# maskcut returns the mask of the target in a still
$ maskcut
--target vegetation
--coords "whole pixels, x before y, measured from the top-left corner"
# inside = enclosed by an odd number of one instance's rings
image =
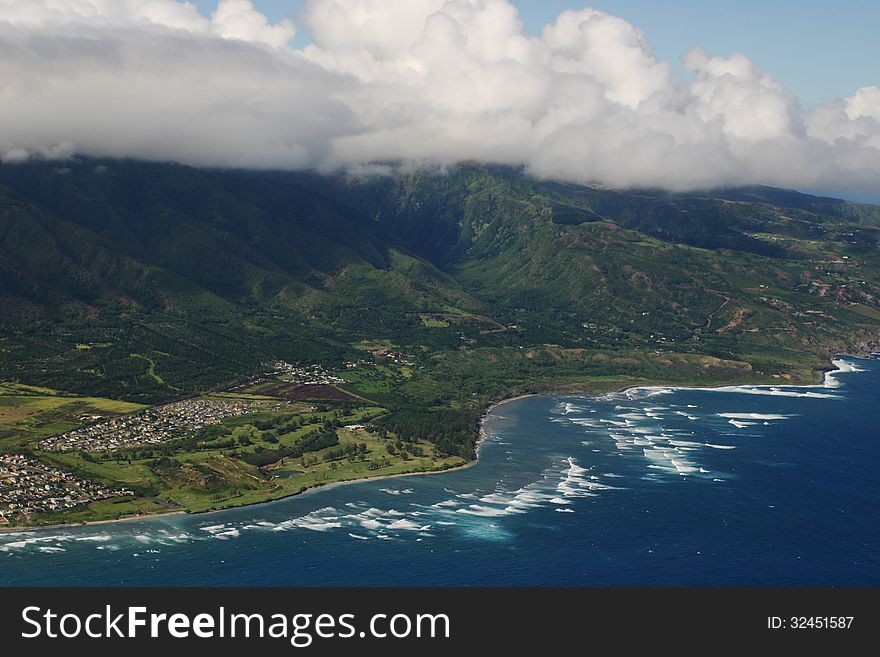
[[[4,409],[24,408],[29,414],[5,421],[0,450],[29,454],[53,467],[91,481],[110,483],[135,491],[135,496],[95,502],[60,513],[46,513],[31,517],[31,524],[65,523],[111,519],[141,514],[220,509],[279,498],[328,483],[395,474],[441,470],[466,463],[462,458],[443,454],[431,442],[401,436],[364,425],[386,412],[380,407],[329,400],[316,406],[293,402],[276,411],[229,418],[221,424],[208,426],[192,436],[172,440],[162,444],[105,452],[47,452],[39,450],[38,439],[47,432],[34,430],[34,426],[44,426],[51,432],[69,426],[62,419],[68,417],[72,403],[79,410],[87,409],[90,417],[111,415],[138,407],[111,400],[65,397],[50,390],[37,390],[4,383],[0,403]]]
[[[289,390],[291,402],[278,413],[242,417],[160,446],[105,454],[38,454],[41,458],[85,476],[132,486],[138,498],[79,510],[69,520],[178,509],[201,510],[268,499],[336,479],[452,466],[473,458],[480,414],[490,402],[513,394],[561,389],[600,390],[651,382],[707,385],[736,382],[811,382],[835,352],[867,353],[880,350],[880,209],[759,186],[682,195],[650,190],[623,191],[538,181],[501,167],[460,166],[441,176],[423,172],[363,179],[306,174],[205,171],[174,165],[76,159],[61,167],[41,161],[0,167],[0,380],[14,382],[0,387],[0,450],[34,453],[39,438],[68,430],[95,415],[126,413],[146,405],[206,394],[271,395],[280,382],[266,381],[244,390],[230,388],[262,373],[264,362],[279,359],[298,364],[318,363],[346,382],[325,387],[314,400],[301,390]]]

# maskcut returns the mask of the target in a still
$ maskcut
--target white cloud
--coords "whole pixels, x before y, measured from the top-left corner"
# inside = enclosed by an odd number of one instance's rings
[[[775,80],[759,70],[742,53],[737,53],[728,58],[710,57],[699,48],[688,53],[684,61],[685,69],[696,73],[690,90],[691,96],[688,108],[699,120],[708,123],[717,119],[721,121],[725,135],[735,144],[742,142],[749,144],[790,134],[796,129],[799,111],[797,100]]]
[[[170,0],[0,0],[0,21],[36,27],[55,24],[69,25],[88,24],[98,27],[109,28],[128,25],[153,25],[267,44],[278,47],[286,45],[294,36],[296,30],[290,21],[285,20],[273,25],[254,6],[252,0],[220,0],[210,19],[201,16],[193,3]]]
[[[68,143],[80,153],[123,157],[128,156],[221,166],[302,168],[328,159],[332,139],[357,127],[356,118],[338,96],[348,89],[339,77],[293,53],[281,53],[269,46],[139,23],[111,28],[51,21],[37,29],[0,23],[0,153],[50,154],[58,145]]]
[[[579,11],[566,11],[559,16],[555,23],[545,27],[542,37],[551,54],[550,70],[555,73],[586,77],[600,83],[607,99],[634,110],[653,95],[678,91],[667,64],[657,61],[642,32],[622,19],[591,9]]]
[[[255,9],[251,0],[221,0],[212,16],[211,31],[224,37],[264,43],[279,47],[286,45],[293,37],[296,29],[290,21],[284,20],[276,24],[270,24],[266,17]]]
[[[868,117],[880,122],[880,87],[866,87],[858,90],[854,96],[846,100],[846,113],[849,119],[856,120],[862,117]]]
[[[444,164],[470,159],[525,165],[537,175],[626,186],[660,186],[683,189],[755,182],[803,187],[875,189],[880,181],[880,88],[870,87],[807,114],[790,92],[741,54],[716,58],[696,48],[683,61],[691,77],[684,78],[655,56],[645,34],[622,19],[591,9],[564,12],[536,37],[526,35],[516,9],[506,0],[310,0],[303,17],[313,42],[300,51],[289,44],[296,30],[289,21],[272,24],[246,0],[222,0],[210,17],[201,16],[192,5],[172,0],[0,0],[0,156],[6,161],[71,153],[167,159],[201,165],[374,170],[373,163],[398,160]]]

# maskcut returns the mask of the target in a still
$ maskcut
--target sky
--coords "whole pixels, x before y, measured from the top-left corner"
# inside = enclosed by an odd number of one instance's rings
[[[880,201],[880,47],[872,32],[880,22],[880,2],[775,1],[771,3],[620,0],[583,5],[570,0],[196,0],[195,4],[174,0],[0,0],[0,161],[8,163],[34,158],[61,159],[75,154],[173,161],[199,166],[299,169],[381,175],[401,166],[444,167],[459,161],[476,160],[521,166],[534,176],[620,187],[660,187],[676,190],[704,189],[722,185],[767,184]]]
[[[727,55],[740,51],[790,89],[807,105],[812,106],[850,95],[855,89],[869,85],[880,85],[880,39],[876,36],[880,21],[880,3],[876,0],[854,0],[835,2],[824,0],[612,0],[579,3],[572,0],[519,0],[514,2],[529,34],[538,35],[542,27],[566,9],[590,6],[623,18],[644,30],[660,58],[676,63],[692,48],[698,46],[713,53]],[[305,7],[305,0],[255,0],[254,5],[274,22],[290,16],[295,22]],[[217,0],[200,0],[195,3],[203,14],[208,15],[217,7]],[[301,46],[308,42],[307,30],[301,30],[295,42]]]

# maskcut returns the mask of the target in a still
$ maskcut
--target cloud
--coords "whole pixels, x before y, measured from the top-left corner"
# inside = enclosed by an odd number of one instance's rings
[[[130,0],[126,2],[91,0],[67,2],[45,0],[31,4],[0,2],[0,158],[17,160],[29,154],[48,156],[61,145],[84,154],[169,160],[200,165],[301,168],[329,159],[333,138],[357,128],[357,119],[339,96],[350,88],[341,75],[330,73],[280,43],[278,33],[293,34],[285,25],[270,26],[258,17],[249,1],[223,0],[211,20],[201,18],[194,8],[168,0]]]
[[[256,10],[251,0],[221,0],[210,19],[201,16],[193,4],[174,0],[25,0],[0,0],[0,21],[35,27],[56,24],[72,26],[78,24],[90,24],[97,27],[109,28],[128,25],[152,25],[185,30],[195,33],[212,34],[277,46],[286,45],[294,36],[295,28],[290,21],[284,20],[272,26],[265,16]]]
[[[286,45],[293,37],[296,29],[290,21],[284,20],[277,24],[270,24],[266,18],[256,10],[250,0],[222,0],[213,14],[212,19],[211,31],[224,37],[264,43],[278,47]]]
[[[594,9],[564,11],[537,36],[527,36],[516,10],[507,0],[310,0],[302,17],[312,42],[300,50],[290,44],[296,29],[288,20],[272,24],[247,0],[222,0],[210,17],[201,16],[191,4],[169,0],[0,0],[0,157],[5,161],[82,154],[137,157],[213,166],[376,170],[375,164],[397,161],[449,164],[465,159],[524,165],[535,175],[581,182],[688,189],[751,183],[861,190],[876,189],[880,180],[880,87],[865,87],[850,97],[807,112],[781,84],[741,54],[718,58],[696,48],[684,57],[685,77],[655,56],[645,33],[626,21]]]

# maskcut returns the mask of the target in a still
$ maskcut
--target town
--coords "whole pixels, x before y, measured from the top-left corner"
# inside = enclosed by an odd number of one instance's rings
[[[21,455],[0,454],[0,524],[10,524],[14,520],[27,520],[33,513],[63,511],[98,500],[134,495],[133,491],[124,488],[114,489],[86,480],[77,478],[71,474],[60,471]]]
[[[323,366],[317,364],[306,366],[295,366],[284,361],[277,361],[271,365],[271,371],[267,373],[267,376],[276,377],[285,382],[294,383],[305,385],[332,385],[345,383],[345,380],[326,371]]]
[[[302,385],[336,385],[346,382],[341,377],[331,374],[320,364],[296,366],[281,360],[265,364],[265,372],[260,376],[250,378],[224,390],[224,392],[236,393],[247,392],[258,394],[270,384],[281,382]],[[350,369],[347,363],[346,368]]]
[[[41,441],[39,445],[42,450],[56,452],[79,451],[98,452],[160,444],[179,438],[189,436],[205,427],[222,423],[225,419],[280,408],[285,402],[267,402],[244,399],[198,398],[173,403],[144,410],[133,414],[101,420],[85,426]]]

